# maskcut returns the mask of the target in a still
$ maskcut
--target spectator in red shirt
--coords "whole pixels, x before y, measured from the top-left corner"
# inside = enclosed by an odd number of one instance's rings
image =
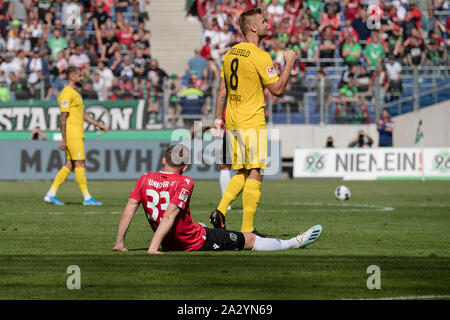
[[[124,22],[123,28],[118,31],[116,35],[119,41],[122,45],[124,47],[129,51],[132,47],[134,43],[134,31],[129,22],[126,18]]]
[[[339,28],[340,21],[339,17],[334,10],[330,7],[329,7],[326,14],[324,15],[320,26],[318,30],[320,34],[326,27],[331,27],[333,32],[337,31]]]
[[[207,13],[207,11],[206,7],[207,1],[205,0],[197,0],[196,3],[197,9],[197,13],[200,20],[202,20],[206,17]]]
[[[421,27],[421,11],[417,8],[415,3],[413,1],[410,5],[411,9],[411,14],[412,18],[415,22],[416,24],[416,26],[419,30]]]
[[[206,37],[205,40],[205,44],[202,48],[200,54],[200,56],[204,58],[204,59],[208,59],[211,55],[211,49],[210,47],[211,39],[210,37]]]
[[[109,14],[110,14],[111,10],[114,5],[114,0],[97,0],[96,3],[97,7],[98,6],[101,4],[103,4],[103,7],[106,13]]]
[[[123,99],[128,100],[129,100],[132,98],[132,94],[134,90],[134,87],[132,81],[125,75],[123,76],[122,76],[118,82],[118,86],[124,94]]]
[[[345,19],[348,20],[353,21],[355,18],[361,6],[361,0],[344,0],[343,2],[343,6],[345,6]]]

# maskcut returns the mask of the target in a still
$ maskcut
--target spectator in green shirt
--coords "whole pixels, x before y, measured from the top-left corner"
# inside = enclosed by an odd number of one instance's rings
[[[360,62],[360,58],[362,53],[362,49],[361,45],[357,42],[355,42],[354,34],[348,33],[346,38],[346,42],[344,44],[342,48],[342,56],[343,54],[345,64],[350,65],[348,66],[354,65],[358,65]]]
[[[2,81],[0,81],[0,101],[2,102],[6,102],[11,100],[10,92],[9,92],[8,88],[4,86],[6,84]]]
[[[370,44],[367,45],[364,51],[364,56],[367,62],[369,67],[376,67],[380,62],[381,64],[382,60],[386,55],[386,53],[381,41],[378,30],[374,30],[373,32],[372,30],[371,40]]]
[[[307,59],[315,61],[313,62],[306,62],[307,67],[311,66],[315,66],[318,60],[319,56],[319,54],[318,45],[316,41],[310,34],[300,33],[300,38],[299,45],[301,49],[300,51],[301,53],[301,59]]]
[[[358,92],[356,79],[350,79],[350,81],[342,87],[340,88],[339,92],[340,96],[337,98],[333,98],[333,101],[336,103],[335,120],[336,123],[345,123],[349,120],[349,116],[353,117],[355,110],[355,105],[358,101],[358,97],[357,94]]]
[[[53,33],[53,37],[51,37],[48,41],[48,46],[50,49],[54,60],[57,60],[57,56],[58,52],[63,51],[67,46],[67,42],[65,38],[61,36],[61,33],[59,29],[55,29]]]
[[[323,10],[323,6],[322,1],[318,0],[307,0],[306,6],[310,11],[311,14],[318,23],[322,20]]]

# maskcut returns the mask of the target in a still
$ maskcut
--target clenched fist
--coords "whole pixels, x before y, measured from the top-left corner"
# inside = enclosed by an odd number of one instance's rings
[[[295,52],[289,49],[286,49],[284,52],[284,57],[286,61],[286,63],[293,62],[295,61],[297,57]]]

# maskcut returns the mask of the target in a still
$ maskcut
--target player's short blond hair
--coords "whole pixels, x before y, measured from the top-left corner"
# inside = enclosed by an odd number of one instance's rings
[[[248,28],[250,24],[251,23],[249,23],[251,19],[248,19],[251,17],[258,14],[262,14],[262,12],[261,8],[253,8],[242,13],[239,17],[239,23],[240,29],[243,35],[246,36],[244,35],[248,32]]]

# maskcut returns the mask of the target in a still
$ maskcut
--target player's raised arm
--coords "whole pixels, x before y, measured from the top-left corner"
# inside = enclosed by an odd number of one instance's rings
[[[115,245],[113,249],[115,251],[128,251],[124,246],[125,237],[130,224],[138,208],[140,203],[136,200],[132,198],[129,198],[127,203],[122,214],[119,224],[118,229]]]
[[[168,207],[164,214],[164,216],[161,221],[152,239],[148,252],[150,254],[162,254],[162,252],[158,251],[160,245],[162,241],[172,227],[174,223],[176,217],[180,211],[180,208],[174,204],[170,203]]]
[[[266,87],[270,92],[272,95],[279,96],[283,93],[285,89],[288,82],[291,71],[296,59],[296,53],[290,49],[286,49],[284,53],[284,55],[286,63],[284,69],[281,74],[278,81],[271,83],[266,85]]]

